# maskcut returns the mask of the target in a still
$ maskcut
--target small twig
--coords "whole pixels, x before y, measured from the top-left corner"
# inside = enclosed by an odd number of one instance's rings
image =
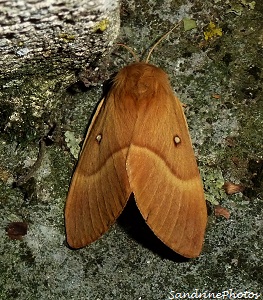
[[[46,147],[44,139],[42,138],[40,141],[39,146],[39,150],[38,157],[36,161],[32,167],[26,175],[24,175],[20,176],[16,182],[16,186],[18,186],[18,187],[24,184],[32,177],[33,177],[34,173],[38,170],[41,165],[41,163],[43,159],[45,153],[45,149]]]

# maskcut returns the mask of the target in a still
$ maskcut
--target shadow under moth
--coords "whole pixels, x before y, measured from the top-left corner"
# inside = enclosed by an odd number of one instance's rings
[[[161,69],[148,63],[149,57],[155,46],[172,31],[168,31],[152,48],[145,62],[136,62],[129,65],[120,70],[114,79],[113,84],[107,95],[99,104],[87,133],[76,169],[73,175],[68,194],[65,209],[65,221],[67,241],[71,248],[80,248],[86,246],[101,237],[116,220],[123,210],[131,194],[134,194],[136,204],[146,223],[160,240],[170,248],[181,255],[190,258],[197,257],[200,253],[202,248],[207,220],[207,211],[202,183],[194,154],[182,105],[174,93],[169,82],[168,75]]]

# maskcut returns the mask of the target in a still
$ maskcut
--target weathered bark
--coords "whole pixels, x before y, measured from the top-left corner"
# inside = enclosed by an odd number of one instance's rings
[[[69,68],[81,68],[86,63],[92,61],[94,57],[105,51],[110,43],[115,38],[118,31],[119,24],[118,7],[118,0],[99,0],[95,1],[77,0],[0,0],[0,64],[1,68],[0,72],[1,78],[14,77],[14,73],[20,70],[23,75],[24,72],[31,73],[42,70],[41,66],[60,69]],[[102,32],[105,29],[102,35],[97,33]]]
[[[49,126],[43,125],[55,122],[60,124],[64,123],[65,109],[71,109],[65,105],[65,92],[70,85],[78,80],[80,72],[82,72],[82,80],[86,84],[96,84],[105,74],[105,63],[101,60],[102,54],[107,53],[118,33],[119,27],[119,11],[118,0],[96,0],[92,1],[82,0],[0,0],[0,132],[5,139],[27,143],[42,136]]]

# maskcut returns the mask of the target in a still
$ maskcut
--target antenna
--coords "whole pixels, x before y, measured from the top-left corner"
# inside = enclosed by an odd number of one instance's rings
[[[150,50],[145,62],[148,63],[149,60],[152,53],[156,46],[164,40],[172,31],[180,25],[181,21],[170,30],[159,39],[153,46]],[[134,51],[128,46],[125,46],[127,45],[121,43],[117,43],[117,45],[121,46],[127,49],[133,56],[136,62],[138,62],[140,61],[138,57]]]
[[[145,62],[148,63],[148,62],[153,51],[157,45],[161,42],[176,28],[180,25],[181,21],[170,30],[159,39],[153,46],[150,50]]]
[[[120,43],[117,43],[117,45],[121,46],[127,49],[133,56],[136,62],[139,62],[139,59],[135,52],[129,47],[124,44]]]

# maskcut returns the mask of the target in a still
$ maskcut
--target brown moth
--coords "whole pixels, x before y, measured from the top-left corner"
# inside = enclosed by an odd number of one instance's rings
[[[85,139],[79,160],[72,179],[67,198],[65,210],[65,221],[67,241],[72,248],[81,248],[95,241],[104,234],[116,220],[123,210],[132,192],[138,207],[146,223],[160,240],[174,251],[188,258],[197,257],[201,252],[207,220],[207,212],[202,183],[195,158],[187,125],[181,103],[172,90],[167,74],[161,69],[148,63],[149,57],[154,48],[169,32],[151,49],[145,62],[138,62],[130,64],[119,71],[107,96],[101,101],[93,118]]]

